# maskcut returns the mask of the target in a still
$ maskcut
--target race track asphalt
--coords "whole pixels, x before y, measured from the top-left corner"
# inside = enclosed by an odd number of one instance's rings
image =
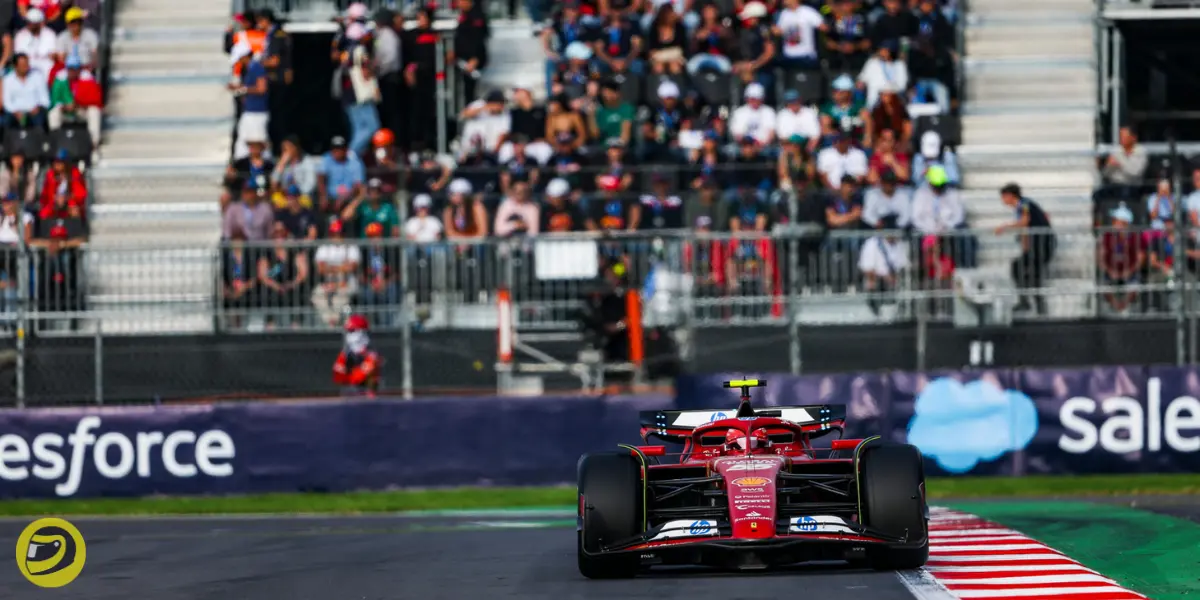
[[[498,529],[477,518],[372,516],[343,518],[215,518],[72,520],[87,540],[87,563],[79,578],[66,587],[52,590],[36,588],[23,579],[12,560],[15,541],[29,520],[0,520],[0,591],[2,600],[107,599],[152,598],[156,600],[375,600],[392,599],[452,600],[508,598],[570,600],[657,599],[667,598],[751,600],[797,597],[849,600],[911,600],[913,596],[893,573],[853,570],[840,565],[813,565],[763,573],[738,574],[693,569],[650,575],[627,581],[588,581],[576,571],[573,520],[526,528],[507,519],[509,528]]]

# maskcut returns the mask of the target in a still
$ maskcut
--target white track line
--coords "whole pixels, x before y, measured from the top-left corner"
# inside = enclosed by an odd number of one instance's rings
[[[1087,573],[1076,573],[1064,574],[1060,573],[1052,575],[1038,575],[1014,577],[986,577],[967,579],[949,579],[943,580],[943,584],[949,587],[971,587],[979,585],[991,585],[1002,584],[1025,585],[1061,583],[1088,583],[1101,582],[1116,585],[1115,581],[1097,574]]]
[[[916,600],[959,600],[956,596],[948,591],[938,580],[924,569],[906,571],[897,571],[896,574],[900,581]]]
[[[1117,586],[1096,586],[1092,587],[1031,588],[1027,589],[978,589],[956,590],[952,594],[963,600],[974,598],[1012,598],[1017,597],[1028,598],[1049,599],[1063,595],[1112,595],[1128,592],[1126,590]]]

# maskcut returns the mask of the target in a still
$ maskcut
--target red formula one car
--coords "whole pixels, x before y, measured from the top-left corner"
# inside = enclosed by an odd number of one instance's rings
[[[725,387],[742,389],[740,408],[733,415],[717,410],[691,411],[650,411],[641,413],[643,441],[653,437],[683,446],[679,454],[667,454],[665,446],[622,446],[621,452],[588,454],[580,458],[578,472],[578,567],[589,578],[627,578],[652,565],[703,565],[748,570],[815,560],[845,560],[887,570],[919,568],[928,559],[928,514],[921,454],[914,446],[881,442],[879,437],[834,440],[829,448],[815,449],[813,441],[843,430],[845,419],[831,406],[792,406],[753,410],[749,390],[766,384],[760,380],[726,381]]]

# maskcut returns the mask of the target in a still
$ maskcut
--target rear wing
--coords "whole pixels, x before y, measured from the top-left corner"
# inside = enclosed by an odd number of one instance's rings
[[[752,416],[759,417],[773,417],[799,425],[813,432],[812,438],[818,437],[830,431],[843,429],[845,419],[845,407],[829,405],[802,405],[798,406],[783,406],[754,409],[750,416],[741,411],[701,410],[672,411],[668,410],[652,411],[643,411],[639,413],[641,429],[643,439],[651,435],[665,440],[681,442],[688,438],[695,428],[723,419]]]

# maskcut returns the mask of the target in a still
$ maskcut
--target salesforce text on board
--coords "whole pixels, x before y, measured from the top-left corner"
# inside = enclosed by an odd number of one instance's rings
[[[0,435],[0,481],[22,481],[30,477],[46,481],[56,481],[55,494],[65,498],[77,493],[84,476],[89,445],[91,449],[90,464],[99,476],[113,480],[125,478],[135,472],[141,478],[149,478],[157,463],[173,477],[188,478],[203,475],[211,477],[229,477],[234,471],[231,462],[235,455],[235,442],[225,431],[209,430],[198,434],[189,430],[136,432],[133,439],[119,432],[109,431],[97,435],[92,432],[101,428],[100,416],[85,416],[77,423],[75,432],[65,438],[57,433],[42,433],[33,438],[32,443],[15,434]],[[69,464],[63,457],[64,443],[71,448]]]
[[[1094,450],[1097,446],[1116,455],[1145,450],[1153,452],[1162,451],[1164,444],[1170,450],[1178,452],[1200,452],[1200,415],[1200,400],[1189,396],[1181,396],[1162,406],[1161,379],[1154,377],[1148,379],[1145,406],[1136,399],[1125,396],[1109,397],[1100,402],[1087,397],[1073,397],[1065,402],[1059,410],[1060,421],[1065,430],[1077,438],[1064,434],[1059,438],[1058,447],[1066,452],[1081,454]],[[1098,429],[1087,417],[1095,414],[1098,407],[1107,417]],[[1192,435],[1187,435],[1187,430],[1192,430]]]

